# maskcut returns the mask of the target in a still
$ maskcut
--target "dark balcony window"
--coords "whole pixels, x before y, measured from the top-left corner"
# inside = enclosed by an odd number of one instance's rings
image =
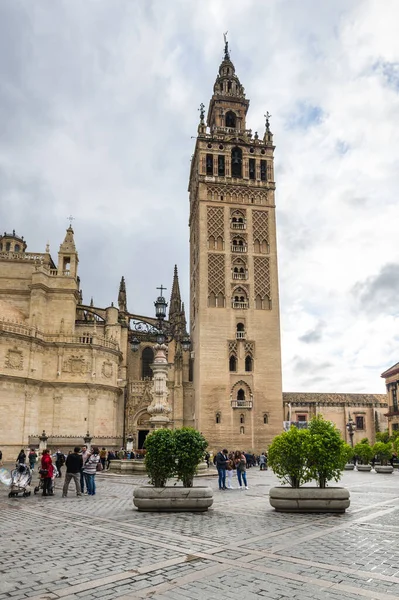
[[[265,160],[261,160],[260,163],[260,169],[261,179],[262,181],[266,181],[267,177],[266,176],[266,162]]]
[[[255,159],[251,158],[249,160],[249,179],[254,180],[255,180],[256,176],[255,164]]]
[[[206,174],[212,176],[213,174],[213,155],[211,154],[207,154],[206,157]]]
[[[218,175],[221,176],[225,176],[225,156],[221,155],[219,155],[218,158]]]

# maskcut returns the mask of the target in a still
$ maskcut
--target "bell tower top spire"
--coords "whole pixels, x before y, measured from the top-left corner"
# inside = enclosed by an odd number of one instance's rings
[[[207,118],[207,124],[212,133],[216,128],[224,130],[224,133],[241,132],[245,130],[245,120],[249,105],[249,101],[245,97],[245,90],[236,74],[234,65],[231,61],[226,32],[224,35],[224,57],[219,67],[219,71],[213,89],[213,95],[210,102]]]

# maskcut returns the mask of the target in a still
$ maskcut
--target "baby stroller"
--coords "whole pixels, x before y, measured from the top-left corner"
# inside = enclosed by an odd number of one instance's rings
[[[55,487],[55,477],[59,477],[59,473],[56,467],[56,466],[53,465],[53,475],[51,479],[51,488],[49,492],[49,495],[54,495]],[[44,478],[40,477],[38,484],[34,489],[34,494],[36,495],[41,489],[43,492],[43,479]]]
[[[21,492],[24,498],[31,495],[30,487],[32,476],[30,468],[24,464],[18,464],[15,469],[11,471],[11,475],[10,490],[8,496],[9,498],[13,497],[17,497]]]

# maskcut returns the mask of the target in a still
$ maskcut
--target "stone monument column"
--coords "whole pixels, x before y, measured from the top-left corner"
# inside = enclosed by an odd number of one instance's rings
[[[43,454],[43,450],[47,448],[47,443],[48,437],[46,434],[45,430],[44,429],[42,433],[39,437],[40,442],[39,445],[39,454]]]
[[[155,352],[155,357],[154,362],[151,366],[153,373],[153,386],[151,391],[152,401],[147,410],[151,416],[150,421],[151,425],[154,429],[167,428],[170,422],[169,415],[171,408],[168,403],[168,397],[169,393],[167,387],[168,362],[166,356],[167,346],[164,344],[156,344],[154,348]]]

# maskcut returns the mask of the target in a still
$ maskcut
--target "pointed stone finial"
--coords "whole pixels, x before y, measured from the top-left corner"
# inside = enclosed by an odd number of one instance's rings
[[[50,252],[50,246],[48,241],[45,248],[45,252],[48,253]]]
[[[170,320],[176,317],[181,311],[181,299],[179,283],[177,265],[174,266],[174,272],[172,288],[169,306],[169,318]]]
[[[122,276],[120,283],[118,297],[118,302],[119,310],[122,312],[127,312],[127,301],[126,288],[124,276]]]
[[[94,304],[93,297],[91,297],[90,306],[90,307],[94,307]]]

